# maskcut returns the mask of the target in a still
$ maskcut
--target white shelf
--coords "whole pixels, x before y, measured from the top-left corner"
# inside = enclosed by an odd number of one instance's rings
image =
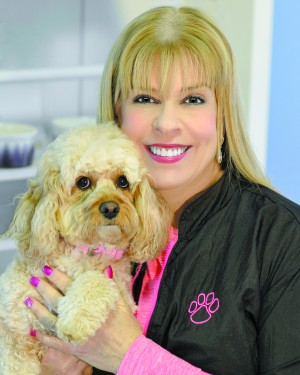
[[[83,66],[62,68],[40,69],[14,70],[0,70],[0,83],[14,83],[29,82],[42,81],[65,80],[85,78],[100,78],[103,71],[103,65],[97,65],[95,66]]]
[[[16,242],[14,240],[10,239],[0,239],[0,252],[7,251],[15,251],[17,248]]]
[[[0,168],[0,182],[9,181],[19,180],[26,179],[26,180],[35,176],[36,172],[36,167],[35,165],[31,165],[31,166],[19,168]]]

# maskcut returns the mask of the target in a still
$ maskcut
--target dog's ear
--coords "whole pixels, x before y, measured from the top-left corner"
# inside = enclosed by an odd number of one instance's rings
[[[137,188],[135,195],[135,205],[139,218],[139,226],[138,231],[128,249],[128,254],[131,261],[138,262],[143,262],[157,257],[167,243],[169,229],[171,218],[170,212],[165,202],[158,192],[151,186],[150,181],[146,175]]]
[[[29,188],[27,192],[22,196],[17,206],[12,223],[10,224],[9,229],[0,237],[5,238],[11,238],[15,239],[18,243],[19,250],[23,251],[30,247],[31,225],[32,218],[34,214],[36,206],[40,199],[42,192],[37,181],[38,180],[29,180]]]
[[[21,254],[27,257],[45,256],[55,250],[57,246],[59,237],[56,218],[59,206],[59,196],[55,189],[57,189],[59,176],[58,170],[49,167],[35,179],[29,181],[29,189],[21,198],[15,212],[13,220],[8,230],[2,237],[10,237],[14,239],[18,242],[18,248]]]

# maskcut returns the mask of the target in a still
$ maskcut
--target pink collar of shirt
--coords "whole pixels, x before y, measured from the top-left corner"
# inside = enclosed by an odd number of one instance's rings
[[[167,244],[160,254],[157,258],[147,263],[147,268],[144,276],[138,305],[138,309],[136,313],[136,317],[143,329],[143,333],[146,335],[150,320],[153,313],[155,307],[159,289],[161,280],[167,261],[172,250],[177,241],[178,237],[178,229],[170,226],[169,233],[169,239]]]

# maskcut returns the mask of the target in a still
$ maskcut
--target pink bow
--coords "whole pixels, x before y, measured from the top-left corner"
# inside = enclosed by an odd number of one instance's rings
[[[116,260],[120,260],[123,256],[124,253],[123,250],[116,249],[114,248],[109,250],[105,249],[105,247],[101,245],[95,247],[85,246],[87,245],[82,245],[78,247],[79,250],[84,252],[87,253],[92,252],[93,255],[99,254],[108,256]]]

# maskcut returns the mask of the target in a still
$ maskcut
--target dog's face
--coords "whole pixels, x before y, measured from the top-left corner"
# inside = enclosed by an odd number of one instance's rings
[[[77,172],[73,179],[73,185],[68,194],[65,194],[62,204],[59,209],[59,230],[64,239],[73,245],[81,245],[85,244],[93,246],[101,244],[109,244],[122,249],[126,248],[138,230],[140,217],[135,207],[136,196],[139,192],[138,185],[145,176],[141,175],[144,171],[140,167],[140,173],[135,176],[135,180],[129,180],[126,174],[124,161],[120,160],[116,164],[114,169],[110,168],[101,171],[88,168]],[[101,165],[101,158],[97,158],[97,162]]]
[[[133,261],[145,261],[156,256],[167,241],[170,217],[164,201],[151,186],[146,170],[133,143],[113,124],[88,126],[63,134],[50,144],[39,165],[37,178],[30,183],[30,189],[20,202],[12,225],[8,233],[18,239],[22,253],[36,256],[43,251],[48,253],[55,252],[59,241],[75,246],[86,245],[94,246],[109,244],[126,250],[128,258]]]

